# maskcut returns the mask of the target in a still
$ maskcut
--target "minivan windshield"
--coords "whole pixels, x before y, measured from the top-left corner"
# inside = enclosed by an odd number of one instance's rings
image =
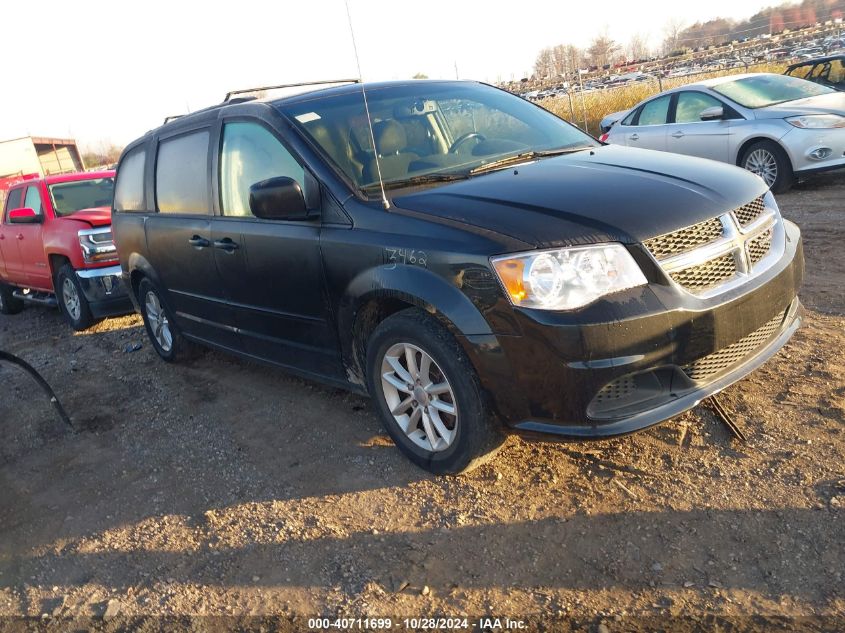
[[[796,100],[835,92],[833,89],[808,81],[791,76],[768,74],[760,74],[716,85],[712,89],[728,98],[745,107],[755,109]]]
[[[559,153],[567,153],[597,146],[597,141],[551,113],[512,94],[479,83],[416,81],[408,84],[368,87],[366,95],[373,126],[371,135],[360,89],[346,90],[339,94],[317,94],[292,103],[280,103],[278,107],[330,160],[358,189],[368,192],[377,188],[379,171],[386,187],[393,188],[469,177],[483,172],[488,164],[490,170]]]
[[[52,198],[55,211],[58,216],[66,216],[81,210],[100,207],[111,207],[114,193],[114,178],[96,178],[76,181],[71,181],[50,185],[49,190]]]

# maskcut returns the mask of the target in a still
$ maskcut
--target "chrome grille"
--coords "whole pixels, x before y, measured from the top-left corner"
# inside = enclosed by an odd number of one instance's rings
[[[760,197],[734,210],[734,215],[739,224],[744,227],[751,224],[762,215],[765,209],[764,201],[762,195]]]
[[[693,381],[705,380],[744,360],[747,356],[758,349],[771,338],[781,325],[785,316],[785,312],[779,314],[767,323],[742,339],[720,350],[681,367],[685,374]]]
[[[669,277],[684,290],[703,299],[740,285],[749,276],[760,272],[771,265],[775,258],[766,257],[774,251],[781,251],[784,246],[784,229],[776,209],[767,207],[762,196],[720,216],[665,234],[643,241],[644,245]]]
[[[757,263],[767,255],[771,247],[773,235],[772,229],[765,230],[765,232],[750,240],[746,243],[746,247],[749,259],[753,265]]]
[[[644,244],[657,259],[661,259],[689,251],[713,241],[722,237],[723,231],[722,222],[716,217],[682,229],[646,240]]]
[[[670,274],[673,280],[694,294],[698,294],[714,287],[734,276],[737,271],[736,264],[733,254],[729,253],[720,257],[705,262],[699,265],[691,266]]]

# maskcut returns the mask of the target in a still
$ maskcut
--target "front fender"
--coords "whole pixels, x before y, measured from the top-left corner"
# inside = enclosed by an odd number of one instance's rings
[[[475,368],[496,413],[505,418],[515,418],[522,404],[520,397],[509,396],[504,398],[512,373],[496,333],[475,304],[456,285],[452,285],[443,277],[425,268],[403,265],[383,265],[363,271],[351,280],[339,304],[337,318],[345,366],[351,370],[349,377],[351,382],[364,384],[363,367],[358,366],[354,349],[354,337],[350,335],[354,330],[359,311],[375,299],[394,299],[423,309],[439,320],[454,334]]]
[[[349,283],[339,305],[338,324],[341,333],[351,331],[359,309],[373,299],[382,298],[397,299],[422,308],[442,321],[456,334],[461,336],[488,335],[493,333],[485,318],[465,294],[438,275],[422,267],[391,264],[371,268],[361,272]]]

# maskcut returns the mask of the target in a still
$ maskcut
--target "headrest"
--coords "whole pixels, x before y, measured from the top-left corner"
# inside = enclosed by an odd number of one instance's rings
[[[387,155],[396,154],[407,147],[407,138],[403,126],[394,120],[386,120],[374,124],[373,128],[378,155]]]

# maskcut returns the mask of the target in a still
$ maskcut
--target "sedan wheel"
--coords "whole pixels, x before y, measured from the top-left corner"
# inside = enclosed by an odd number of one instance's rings
[[[425,450],[436,452],[445,450],[450,447],[456,435],[458,420],[458,410],[453,389],[445,375],[430,355],[418,347],[409,343],[398,343],[388,349],[382,361],[382,389],[394,420],[404,434],[415,444]]]
[[[777,179],[778,173],[778,166],[776,157],[769,150],[762,148],[758,148],[749,154],[744,165],[747,170],[760,176],[766,183],[769,187],[773,186]]]

